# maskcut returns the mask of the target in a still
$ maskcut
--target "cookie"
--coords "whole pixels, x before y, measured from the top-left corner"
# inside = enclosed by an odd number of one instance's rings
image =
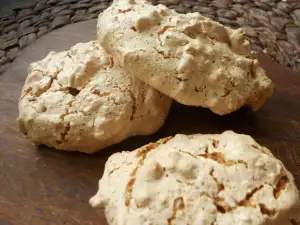
[[[115,56],[125,70],[165,94],[185,105],[206,107],[215,113],[221,115],[227,114],[237,110],[247,104],[251,105],[254,110],[258,110],[273,93],[273,84],[260,66],[255,53],[251,51],[249,42],[245,38],[245,32],[241,29],[234,30],[202,16],[198,13],[179,14],[163,5],[154,6],[143,0],[115,0],[113,4],[99,16],[97,28],[99,41],[106,51]]]
[[[72,47],[69,51],[59,52],[51,52],[41,61],[32,63],[29,67],[28,75],[20,99],[18,124],[21,131],[33,142],[38,145],[45,145],[63,150],[92,153],[114,144],[118,143],[131,136],[140,135],[148,135],[154,133],[163,125],[168,113],[172,100],[121,69],[113,57],[107,54],[96,41],[85,43],[80,43]]]
[[[210,225],[214,224],[223,225],[257,225],[278,224],[295,225],[289,221],[297,221],[296,216],[300,209],[298,202],[299,194],[292,175],[287,171],[282,162],[275,158],[267,148],[261,146],[249,136],[238,134],[231,131],[227,131],[219,135],[178,135],[149,144],[132,152],[115,153],[108,159],[103,176],[99,182],[99,189],[96,195],[90,199],[90,204],[94,207],[104,207],[107,220],[109,225],[183,225]]]

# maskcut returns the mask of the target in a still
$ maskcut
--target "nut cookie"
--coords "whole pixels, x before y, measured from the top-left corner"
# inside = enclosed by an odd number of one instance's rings
[[[245,32],[241,29],[234,30],[202,16],[198,13],[179,14],[163,5],[154,6],[144,0],[115,0],[112,5],[99,16],[97,28],[99,41],[106,51],[115,56],[124,69],[163,93],[186,105],[205,107],[220,115],[227,114],[237,110],[246,104],[250,104],[254,110],[259,109],[273,93],[273,84],[260,66],[255,53],[250,51],[250,44],[245,38]]]
[[[90,199],[90,204],[94,207],[100,206],[105,208],[106,217],[110,225],[202,225],[270,225],[292,225],[299,219],[299,193],[294,182],[293,176],[287,171],[282,162],[275,158],[269,150],[261,146],[249,136],[238,134],[231,131],[227,131],[219,135],[178,135],[149,144],[132,152],[117,153],[108,158],[103,176],[99,182],[99,189],[96,195]]]
[[[19,112],[18,123],[20,131],[26,134],[31,141],[38,145],[42,144],[62,150],[77,151],[92,153],[119,142],[131,136],[138,135],[148,135],[157,131],[163,124],[167,116],[172,100],[136,78],[131,76],[119,67],[114,58],[106,53],[98,43],[94,41],[86,43],[80,43],[72,47],[69,51],[59,52],[51,52],[41,61],[32,63],[29,67],[28,76],[25,83],[19,103]]]

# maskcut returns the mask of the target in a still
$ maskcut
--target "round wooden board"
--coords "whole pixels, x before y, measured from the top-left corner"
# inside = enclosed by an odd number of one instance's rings
[[[300,187],[300,75],[272,62],[265,58],[261,58],[261,63],[277,86],[274,95],[262,109],[255,113],[246,107],[233,114],[222,117],[215,115],[206,109],[184,106],[174,103],[165,126],[155,135],[147,137],[135,137],[94,155],[62,152],[45,148],[35,149],[16,128],[16,120],[18,113],[18,101],[21,89],[27,75],[27,68],[30,62],[42,59],[51,50],[61,51],[67,49],[78,42],[84,42],[95,39],[96,20],[92,20],[68,26],[48,34],[37,41],[22,52],[10,69],[0,77],[0,215],[0,225],[44,225],[48,224],[95,225],[106,225],[103,211],[92,209],[88,203],[89,198],[96,192],[99,179],[102,175],[105,162],[112,153],[124,150],[132,150],[151,141],[178,133],[218,133],[230,129],[236,132],[252,135],[259,143],[271,149],[276,156],[280,158],[296,178],[298,187]]]

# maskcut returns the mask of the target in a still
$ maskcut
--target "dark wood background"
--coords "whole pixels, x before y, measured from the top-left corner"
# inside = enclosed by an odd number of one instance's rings
[[[48,224],[97,225],[95,224],[106,225],[102,210],[91,208],[88,203],[89,198],[96,193],[98,181],[102,174],[105,161],[112,153],[123,150],[132,150],[151,141],[178,133],[218,133],[230,129],[236,132],[252,135],[259,143],[271,149],[274,154],[281,159],[296,178],[298,187],[300,187],[300,74],[286,69],[282,66],[275,64],[267,58],[261,58],[261,63],[275,83],[276,87],[274,95],[260,111],[254,113],[247,107],[233,114],[221,117],[213,114],[207,109],[188,107],[175,103],[172,108],[168,119],[165,125],[157,134],[147,137],[136,137],[94,155],[62,152],[45,148],[37,149],[32,146],[23,135],[17,132],[16,121],[18,114],[17,104],[22,86],[27,75],[27,68],[29,63],[43,58],[51,50],[65,50],[76,43],[95,39],[95,30],[96,22],[93,20],[68,26],[53,32],[43,37],[23,51],[9,70],[0,77],[0,225],[44,225]]]

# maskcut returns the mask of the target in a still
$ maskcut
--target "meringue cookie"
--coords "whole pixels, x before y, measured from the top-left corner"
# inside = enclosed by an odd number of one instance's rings
[[[287,171],[282,162],[275,158],[267,148],[261,146],[249,136],[238,134],[231,131],[227,131],[219,135],[184,135],[180,134],[145,146],[132,152],[117,153],[108,158],[103,176],[99,182],[99,189],[96,195],[90,199],[90,204],[94,207],[104,207],[108,225],[210,225],[214,224],[223,225],[279,225],[283,224],[295,225],[294,221],[298,221],[300,209],[299,204],[299,194],[292,175]]]
[[[69,51],[59,52],[51,52],[41,61],[32,63],[29,68],[28,74],[19,103],[19,115],[18,122],[20,130],[33,142],[38,145],[42,144],[62,150],[77,151],[92,153],[114,144],[118,143],[131,136],[140,135],[148,135],[154,133],[163,125],[168,113],[172,100],[121,69],[114,58],[106,53],[97,41],[85,43],[80,43],[72,47]]]
[[[222,115],[235,111],[247,104],[252,105],[253,110],[258,110],[273,93],[273,84],[259,64],[255,53],[250,51],[250,44],[245,38],[245,32],[241,29],[234,30],[202,16],[198,13],[179,14],[163,5],[154,6],[144,0],[115,0],[112,5],[99,16],[97,28],[98,39],[103,48],[117,59],[125,70],[165,94],[185,105],[198,106],[208,108],[217,114]]]

